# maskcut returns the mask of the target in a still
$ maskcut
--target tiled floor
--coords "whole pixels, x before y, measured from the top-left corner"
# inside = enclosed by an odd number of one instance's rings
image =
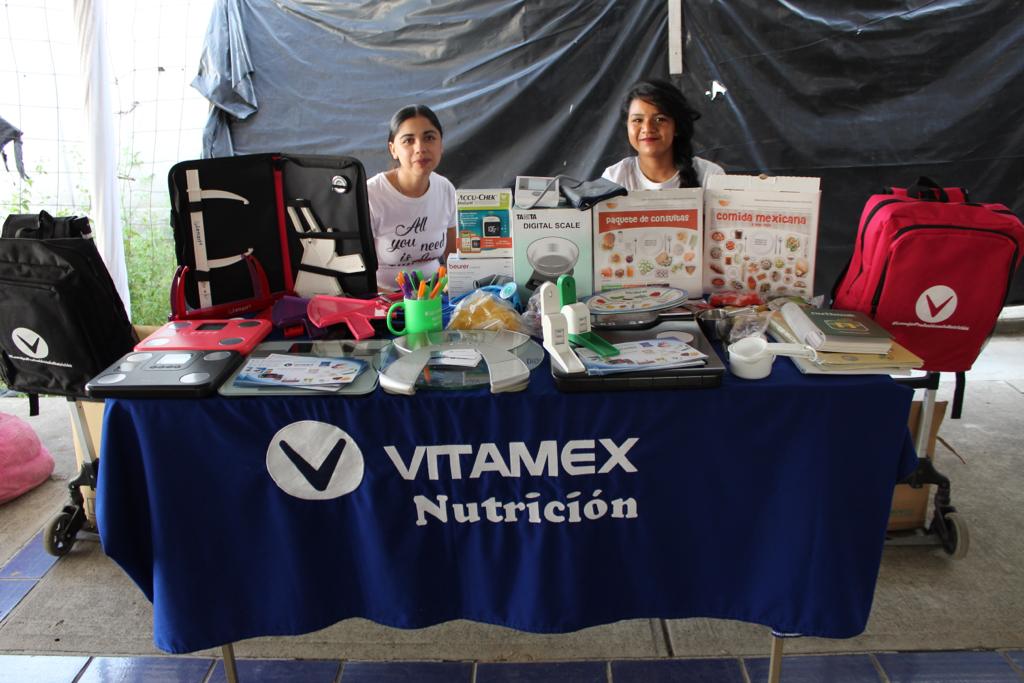
[[[759,683],[768,680],[768,658],[732,658],[728,659],[663,659],[521,663],[459,662],[384,662],[239,659],[238,664],[239,679],[244,682],[371,683]],[[1024,679],[1024,651],[951,651],[784,657],[782,679],[786,683],[1021,683]],[[0,655],[0,683],[223,683],[226,679],[222,660],[184,656],[149,657]],[[58,560],[46,554],[39,534],[0,569],[0,623]]]

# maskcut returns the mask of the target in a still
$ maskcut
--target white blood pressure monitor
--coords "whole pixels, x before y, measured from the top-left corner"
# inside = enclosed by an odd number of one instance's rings
[[[558,179],[549,177],[523,176],[517,176],[514,195],[515,203],[518,208],[554,208],[558,206],[560,197]]]

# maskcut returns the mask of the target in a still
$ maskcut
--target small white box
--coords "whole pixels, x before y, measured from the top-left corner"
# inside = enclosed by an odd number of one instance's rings
[[[484,257],[512,257],[512,243],[509,210],[512,202],[512,192],[508,189],[458,189],[457,193],[458,209],[457,250],[461,257],[477,258]]]
[[[450,299],[467,293],[477,288],[474,282],[492,275],[513,277],[513,265],[511,257],[486,258],[463,258],[455,254],[449,254],[447,261],[447,289]]]
[[[820,204],[820,177],[781,177],[730,175],[717,175],[709,178],[705,199],[705,241],[703,290],[707,293],[731,290],[756,292],[762,296],[794,294],[810,298],[813,294],[816,246]]]
[[[561,200],[558,177],[517,176],[515,186],[515,203],[517,208],[529,209],[542,208],[557,208]]]
[[[661,285],[684,289],[691,298],[701,295],[702,222],[703,196],[701,187],[651,191],[634,191],[623,197],[615,197],[594,206],[594,279],[596,291],[632,286]]]
[[[578,298],[593,293],[593,277],[592,247],[593,241],[591,212],[570,208],[526,209],[512,208],[513,261],[515,280],[520,289],[520,296],[524,302],[546,281],[556,282],[559,275],[570,274],[574,277]]]

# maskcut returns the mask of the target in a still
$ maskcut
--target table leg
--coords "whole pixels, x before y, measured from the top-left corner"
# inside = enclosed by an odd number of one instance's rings
[[[232,643],[227,643],[222,646],[223,659],[226,678],[228,683],[238,683],[238,679],[236,663]]]
[[[929,439],[934,413],[937,391],[934,389],[925,389],[922,406],[919,415],[917,437],[915,445],[918,456],[922,458],[927,457]]]
[[[782,660],[784,645],[784,639],[772,633],[772,640],[768,683],[779,683],[781,676]]]

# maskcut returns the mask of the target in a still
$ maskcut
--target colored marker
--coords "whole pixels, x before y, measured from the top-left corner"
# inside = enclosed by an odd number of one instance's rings
[[[405,298],[412,298],[412,288],[407,277],[401,270],[396,278],[399,282],[402,293]]]
[[[417,294],[417,299],[424,299],[426,292],[426,288],[427,282],[421,280],[419,286]]]
[[[429,298],[433,299],[446,285],[447,281],[447,276],[444,276],[439,280],[433,288],[430,294]]]

